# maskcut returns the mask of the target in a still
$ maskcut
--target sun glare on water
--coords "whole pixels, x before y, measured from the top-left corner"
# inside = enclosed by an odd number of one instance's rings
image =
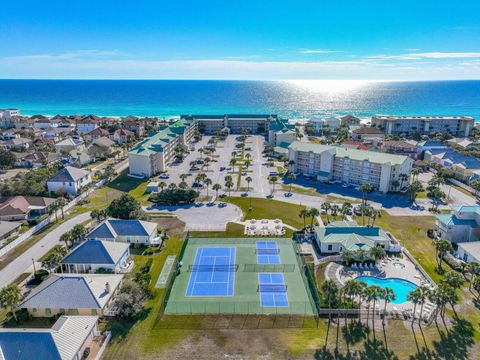
[[[288,83],[313,92],[331,94],[338,94],[351,92],[352,90],[356,90],[372,83],[372,81],[364,80],[290,80],[286,82]]]

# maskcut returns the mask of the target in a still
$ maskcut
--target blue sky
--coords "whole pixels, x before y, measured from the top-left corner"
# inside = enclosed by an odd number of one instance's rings
[[[321,1],[262,1],[208,1],[162,1],[132,0],[32,1],[4,1],[0,15],[0,78],[91,78],[190,79],[354,79],[387,80],[474,79],[480,79],[480,3],[476,1],[431,1],[427,0],[381,1]]]

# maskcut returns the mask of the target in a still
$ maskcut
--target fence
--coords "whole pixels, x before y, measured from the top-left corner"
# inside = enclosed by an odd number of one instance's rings
[[[112,336],[112,334],[110,331],[106,331],[105,333],[105,337],[100,348],[99,349],[95,357],[95,360],[100,360],[110,340]]]
[[[36,225],[25,232],[21,234],[13,241],[0,249],[0,258],[6,254],[18,246],[33,235],[44,228],[45,226],[54,221],[57,217],[62,215],[62,213],[67,211],[91,194],[96,188],[91,188],[86,191],[75,198],[63,207],[63,209],[60,209],[46,218]],[[95,187],[99,187],[105,184],[106,180],[101,180],[95,184]]]
[[[281,273],[290,272],[294,272],[296,267],[295,264],[244,264],[243,271],[246,272],[283,272]]]
[[[462,188],[468,191],[474,195],[478,192],[477,191],[471,187],[455,179],[451,178],[447,179],[453,184]]]

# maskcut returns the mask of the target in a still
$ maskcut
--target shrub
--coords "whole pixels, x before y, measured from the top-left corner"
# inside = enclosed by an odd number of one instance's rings
[[[141,273],[147,273],[149,272],[151,267],[153,263],[153,259],[151,258],[149,258],[145,264],[140,268],[138,272]]]
[[[150,201],[161,205],[172,206],[184,204],[192,204],[199,195],[199,193],[192,189],[185,189],[175,188],[173,189],[164,189],[158,193],[150,195]]]
[[[435,237],[435,230],[433,229],[428,229],[427,232],[427,236],[432,239]]]
[[[109,269],[101,268],[99,268],[95,270],[95,274],[112,274],[114,273],[113,270]]]

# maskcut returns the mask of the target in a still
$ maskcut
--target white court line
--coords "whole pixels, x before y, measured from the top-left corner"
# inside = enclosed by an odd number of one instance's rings
[[[216,261],[217,257],[214,257],[214,261],[212,271],[210,282],[211,283],[213,282],[213,278],[215,273],[215,269]]]
[[[190,295],[187,296],[192,296],[194,292],[195,285],[198,274],[198,271],[195,272],[195,277],[193,282]],[[200,257],[199,261],[201,258],[201,253],[203,249],[204,248],[197,248],[196,251],[195,260],[194,264],[196,263],[198,254],[200,249]],[[190,277],[189,286],[187,286],[187,292],[188,294],[188,289],[190,286],[190,281],[192,280]],[[192,273],[191,277],[193,275]]]

